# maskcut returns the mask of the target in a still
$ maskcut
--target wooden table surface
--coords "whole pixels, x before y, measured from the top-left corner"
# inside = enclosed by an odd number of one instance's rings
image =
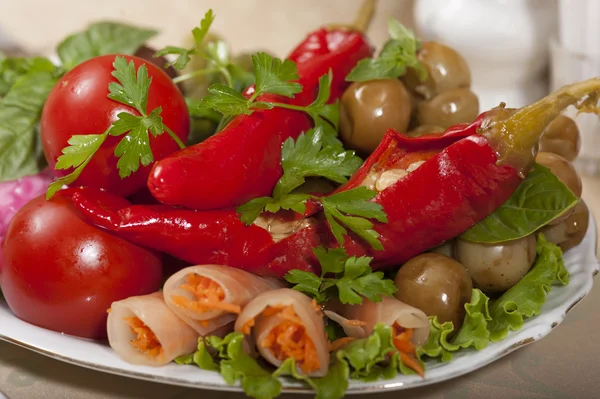
[[[600,310],[600,288],[598,283],[590,294],[574,309],[569,313],[565,321],[547,337],[510,354],[483,368],[459,378],[427,387],[397,392],[362,396],[370,398],[388,399],[401,397],[405,399],[420,398],[470,399],[481,398],[593,398],[600,390],[600,380],[597,375],[600,358]],[[158,399],[193,399],[242,398],[243,395],[224,392],[212,392],[135,380],[85,369],[57,361],[4,342],[0,342],[0,391],[10,399],[45,399],[52,398],[75,399],[106,399],[129,398]],[[600,178],[584,177],[584,199],[596,215],[600,215]]]

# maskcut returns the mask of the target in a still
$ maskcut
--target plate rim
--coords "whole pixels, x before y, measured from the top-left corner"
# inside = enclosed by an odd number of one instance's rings
[[[591,240],[590,250],[593,250],[593,254],[585,253],[582,263],[595,260],[595,267],[588,268],[591,276],[579,290],[579,294],[573,300],[560,305],[564,309],[551,324],[550,328],[534,334],[528,334],[523,338],[504,349],[496,356],[481,362],[477,362],[435,379],[421,384],[407,384],[403,381],[391,381],[381,380],[375,383],[364,384],[358,383],[352,384],[348,387],[346,395],[398,391],[396,390],[422,387],[439,383],[465,375],[490,364],[517,350],[543,338],[564,321],[568,313],[580,303],[591,291],[593,287],[593,277],[597,275],[600,269],[600,262],[597,255],[598,238],[597,225],[594,215],[590,211],[590,221],[585,240]],[[96,371],[123,377],[189,388],[202,389],[225,392],[243,392],[239,384],[231,385],[206,381],[198,382],[192,382],[172,376],[160,376],[147,374],[141,371],[129,370],[71,358],[55,351],[51,351],[5,335],[0,330],[0,340],[4,341],[58,361]],[[299,385],[282,385],[281,394],[313,394],[315,390]],[[523,333],[527,332],[525,323],[523,328],[513,333]],[[588,272],[587,267],[583,272]],[[4,298],[0,298],[4,302]]]

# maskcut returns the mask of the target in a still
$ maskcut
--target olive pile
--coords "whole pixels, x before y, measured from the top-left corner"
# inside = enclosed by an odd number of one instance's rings
[[[474,120],[479,112],[479,102],[477,97],[471,90],[471,75],[469,67],[463,57],[450,47],[434,42],[424,42],[416,56],[427,72],[426,78],[422,81],[414,69],[408,68],[406,74],[399,79],[376,80],[352,83],[342,96],[340,110],[340,135],[347,148],[353,149],[363,155],[371,153],[377,146],[388,128],[413,136],[442,132],[450,126],[460,123],[468,123]]]
[[[420,309],[430,316],[437,316],[440,322],[452,321],[457,329],[462,323],[465,311],[464,304],[470,301],[472,287],[478,288],[488,293],[501,293],[515,285],[532,268],[536,255],[536,233],[516,240],[495,244],[484,244],[467,241],[460,238],[447,242],[428,253],[419,255],[405,263],[396,275],[397,298]],[[561,115],[548,126],[540,142],[540,151],[535,159],[538,163],[548,167],[579,199],[582,193],[582,183],[579,175],[571,163],[577,157],[580,146],[580,134],[576,124],[572,119]],[[589,218],[589,211],[584,201],[580,199],[579,203],[564,214],[540,229],[547,239],[560,247],[564,252],[579,244],[583,239],[588,228]]]

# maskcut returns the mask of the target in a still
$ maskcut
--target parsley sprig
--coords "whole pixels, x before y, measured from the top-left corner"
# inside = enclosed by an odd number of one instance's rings
[[[282,146],[282,162],[283,174],[276,186],[272,197],[258,197],[237,208],[243,222],[250,225],[263,212],[275,213],[282,209],[291,210],[303,214],[306,209],[306,203],[309,199],[321,204],[325,215],[336,239],[340,244],[344,244],[344,236],[348,234],[347,228],[366,241],[374,248],[383,249],[378,239],[379,235],[373,228],[373,223],[367,219],[372,218],[382,222],[387,222],[387,218],[380,205],[370,201],[377,194],[363,186],[324,197],[319,197],[294,191],[306,182],[307,177],[322,177],[341,184],[346,182],[348,177],[359,168],[363,161],[352,151],[348,151],[337,145],[327,145],[322,127],[317,127],[299,136],[295,142],[289,137]]]
[[[200,103],[201,108],[212,109],[222,114],[226,118],[242,115],[250,115],[256,110],[270,109],[278,107],[307,113],[313,120],[316,126],[321,126],[329,138],[329,143],[340,143],[336,139],[339,121],[339,103],[327,104],[330,96],[332,79],[331,71],[319,78],[319,89],[316,99],[310,105],[302,106],[274,101],[266,101],[258,100],[259,96],[266,93],[280,95],[284,97],[291,98],[302,91],[302,86],[295,81],[299,78],[296,65],[293,61],[276,59],[265,53],[256,53],[252,58],[254,71],[255,91],[249,98],[244,97],[240,92],[227,85],[219,84],[214,84],[209,87],[208,94]]]
[[[368,58],[361,60],[345,79],[348,81],[366,81],[380,79],[395,79],[405,74],[408,67],[412,68],[417,72],[419,79],[424,80],[427,76],[427,72],[425,68],[417,58],[417,52],[421,45],[420,41],[415,37],[414,33],[405,27],[398,21],[390,17],[388,21],[388,29],[390,38],[384,45],[378,58]]]
[[[349,257],[343,248],[328,249],[317,247],[312,250],[321,264],[321,275],[317,277],[314,273],[298,270],[292,270],[285,275],[286,280],[296,286],[292,287],[312,297],[319,303],[327,302],[331,298],[339,299],[342,304],[361,304],[364,296],[375,303],[381,301],[383,296],[392,296],[397,290],[393,281],[384,278],[384,272],[373,272],[370,266],[371,257]]]
[[[163,123],[161,115],[162,108],[158,107],[147,113],[148,93],[152,80],[145,65],[141,65],[136,71],[135,65],[131,60],[128,64],[124,57],[117,56],[113,64],[114,70],[112,74],[119,82],[111,82],[108,87],[109,91],[108,98],[133,108],[141,115],[139,116],[126,112],[119,112],[117,118],[107,130],[101,134],[73,135],[68,141],[69,146],[65,147],[55,166],[56,169],[63,169],[75,168],[70,174],[57,179],[49,186],[46,196],[48,200],[64,185],[72,184],[79,177],[94,155],[109,136],[124,136],[116,147],[114,153],[118,158],[117,167],[121,178],[127,177],[138,170],[140,165],[147,166],[154,161],[150,143],[149,133],[155,137],[166,131],[181,148],[185,147],[177,135]]]

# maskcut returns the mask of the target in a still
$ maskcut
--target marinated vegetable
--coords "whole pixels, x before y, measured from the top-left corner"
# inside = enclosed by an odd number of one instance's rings
[[[340,107],[340,135],[346,147],[356,150],[364,154],[369,154],[378,146],[386,131],[390,128],[400,132],[406,132],[409,125],[412,111],[412,100],[403,83],[395,79],[354,82],[343,94]]]
[[[106,337],[107,310],[113,302],[133,296],[152,293],[159,289],[162,277],[161,257],[150,251],[90,225],[84,221],[73,205],[70,198],[71,191],[62,191],[48,201],[41,195],[22,207],[9,224],[3,247],[3,265],[0,277],[2,290],[10,309],[20,318],[37,326],[80,337],[97,339]]]
[[[561,156],[568,161],[573,161],[577,156],[580,150],[581,142],[580,132],[576,123],[573,119],[564,115],[560,115],[549,124],[540,140],[539,147],[539,152],[550,152]]]
[[[580,200],[578,204],[574,207],[574,211],[564,220],[557,224],[544,227],[540,231],[546,236],[547,240],[559,246],[563,251],[567,251],[580,243],[583,239],[589,227],[589,220],[590,214],[589,209],[584,201]]]
[[[397,299],[421,310],[429,316],[436,316],[440,322],[451,321],[456,329],[461,327],[465,314],[464,304],[470,302],[473,286],[470,275],[460,263],[444,255],[435,253],[429,253],[420,255],[408,261],[401,267],[396,276],[395,281],[398,290],[395,295]]]
[[[474,286],[488,292],[502,292],[509,289],[525,276],[532,266],[536,256],[536,239],[532,234],[524,238],[495,245],[475,243],[461,239],[457,240],[456,251],[457,260],[465,267],[472,279]]]
[[[418,59],[425,68],[428,76],[425,80],[421,80],[418,73],[413,69],[409,70],[404,80],[408,88],[418,95],[427,100],[434,98],[439,94],[446,91],[459,88],[469,88],[471,84],[471,75],[470,70],[464,58],[452,48],[437,42],[429,41],[423,43],[417,54]]]
[[[477,96],[468,88],[458,88],[445,91],[432,98],[433,99],[418,102],[416,108],[416,119],[419,125],[433,125],[445,128],[461,123],[469,122],[475,119],[479,113],[479,101]]]

